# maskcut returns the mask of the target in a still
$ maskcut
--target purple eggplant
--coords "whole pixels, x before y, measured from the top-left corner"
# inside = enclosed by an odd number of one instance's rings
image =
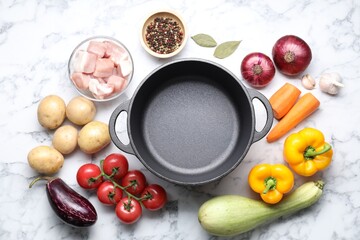
[[[94,224],[97,220],[97,213],[94,207],[91,202],[68,186],[62,179],[58,178],[46,178],[42,177],[34,180],[30,185],[30,188],[37,180],[44,179],[48,180],[46,187],[46,191],[50,205],[59,218],[69,225],[76,227],[88,227]]]

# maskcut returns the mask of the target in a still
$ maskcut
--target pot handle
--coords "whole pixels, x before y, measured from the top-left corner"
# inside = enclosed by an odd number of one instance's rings
[[[116,121],[121,112],[124,112],[122,111],[128,112],[130,101],[130,99],[121,103],[113,112],[110,117],[109,124],[109,128],[110,136],[112,141],[119,149],[123,151],[134,155],[135,154],[130,141],[127,145],[121,142],[121,141],[118,137],[116,131]]]
[[[250,96],[250,97],[252,101],[255,97],[256,98],[264,105],[267,115],[267,117],[265,125],[261,131],[260,132],[256,130],[253,138],[253,142],[256,142],[263,138],[270,130],[272,126],[274,117],[273,118],[273,113],[272,108],[268,99],[262,94],[258,91],[253,89],[248,89]]]

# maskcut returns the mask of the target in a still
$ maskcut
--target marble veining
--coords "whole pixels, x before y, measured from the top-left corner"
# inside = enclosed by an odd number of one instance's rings
[[[28,166],[26,158],[29,149],[41,144],[50,145],[54,131],[47,131],[38,124],[36,116],[37,105],[42,98],[50,94],[58,94],[67,102],[77,94],[68,78],[67,71],[68,59],[73,49],[80,41],[95,35],[108,35],[116,38],[126,45],[133,57],[135,68],[133,79],[126,93],[116,100],[106,103],[97,103],[97,120],[107,122],[112,112],[119,103],[130,98],[141,81],[154,69],[172,59],[159,60],[148,55],[141,47],[139,37],[142,20],[152,10],[167,8],[179,11],[185,20],[190,36],[199,33],[208,33],[218,41],[243,40],[233,56],[221,60],[213,57],[213,49],[201,48],[189,39],[183,51],[173,59],[197,57],[207,59],[223,65],[241,79],[239,68],[242,58],[250,52],[259,51],[271,56],[272,45],[280,37],[287,34],[298,35],[308,42],[313,52],[313,59],[306,72],[317,78],[322,72],[337,72],[342,75],[345,86],[338,96],[330,96],[315,88],[312,92],[321,102],[320,109],[293,130],[309,126],[321,129],[334,148],[333,162],[329,168],[311,178],[296,177],[296,187],[306,180],[322,178],[326,183],[324,193],[319,202],[309,208],[230,239],[307,239],[354,240],[359,239],[360,209],[360,154],[357,148],[360,143],[360,100],[358,92],[360,87],[360,3],[355,0],[284,1],[258,0],[169,1],[161,0],[88,1],[72,0],[51,1],[29,0],[1,0],[0,5],[0,101],[1,107],[0,130],[0,148],[2,155],[0,162],[0,239],[20,240],[35,239],[177,239],[206,239],[210,240],[225,239],[207,234],[200,226],[197,219],[197,210],[203,202],[213,196],[223,194],[237,194],[257,198],[247,185],[247,175],[252,166],[261,162],[282,163],[282,139],[270,145],[263,139],[253,144],[242,163],[232,172],[220,181],[197,187],[182,187],[163,181],[147,171],[133,155],[126,154],[130,163],[130,168],[143,170],[149,182],[161,184],[168,190],[169,202],[163,210],[153,213],[145,211],[140,222],[130,226],[122,224],[116,218],[113,209],[100,204],[94,192],[85,191],[78,186],[75,177],[77,169],[83,164],[89,162],[98,163],[106,154],[119,151],[113,144],[95,155],[85,155],[78,151],[66,157],[64,166],[56,176],[63,178],[70,186],[90,200],[97,209],[99,217],[96,225],[87,229],[72,228],[64,224],[57,218],[48,204],[45,192],[45,183],[39,183],[29,190],[28,185],[37,174]],[[290,82],[306,92],[297,78],[290,79],[277,72],[274,81],[267,87],[258,91],[268,97],[285,82]],[[263,123],[266,115],[259,105],[254,102],[258,127]],[[118,121],[120,137],[126,138],[126,119],[122,116]]]

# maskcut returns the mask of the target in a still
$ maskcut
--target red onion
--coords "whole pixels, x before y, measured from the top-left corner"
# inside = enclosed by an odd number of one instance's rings
[[[275,68],[271,59],[266,55],[262,53],[258,52],[254,52],[247,55],[243,60],[241,64],[241,73],[244,79],[253,87],[258,88],[264,87],[270,83],[273,78],[275,74]]]
[[[311,50],[309,46],[305,41],[298,37],[293,35],[286,35],[279,39],[275,44],[272,50],[273,59],[276,66],[280,72],[286,75],[292,76],[297,75],[302,72],[307,68],[310,63],[312,56]]]

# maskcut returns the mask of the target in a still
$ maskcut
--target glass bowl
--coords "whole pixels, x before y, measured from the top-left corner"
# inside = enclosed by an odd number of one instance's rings
[[[111,37],[103,36],[95,36],[84,40],[77,45],[71,54],[68,64],[68,72],[69,78],[79,94],[93,101],[97,101],[99,102],[112,100],[120,96],[127,88],[131,81],[133,76],[134,66],[131,54],[125,46],[118,40]]]

